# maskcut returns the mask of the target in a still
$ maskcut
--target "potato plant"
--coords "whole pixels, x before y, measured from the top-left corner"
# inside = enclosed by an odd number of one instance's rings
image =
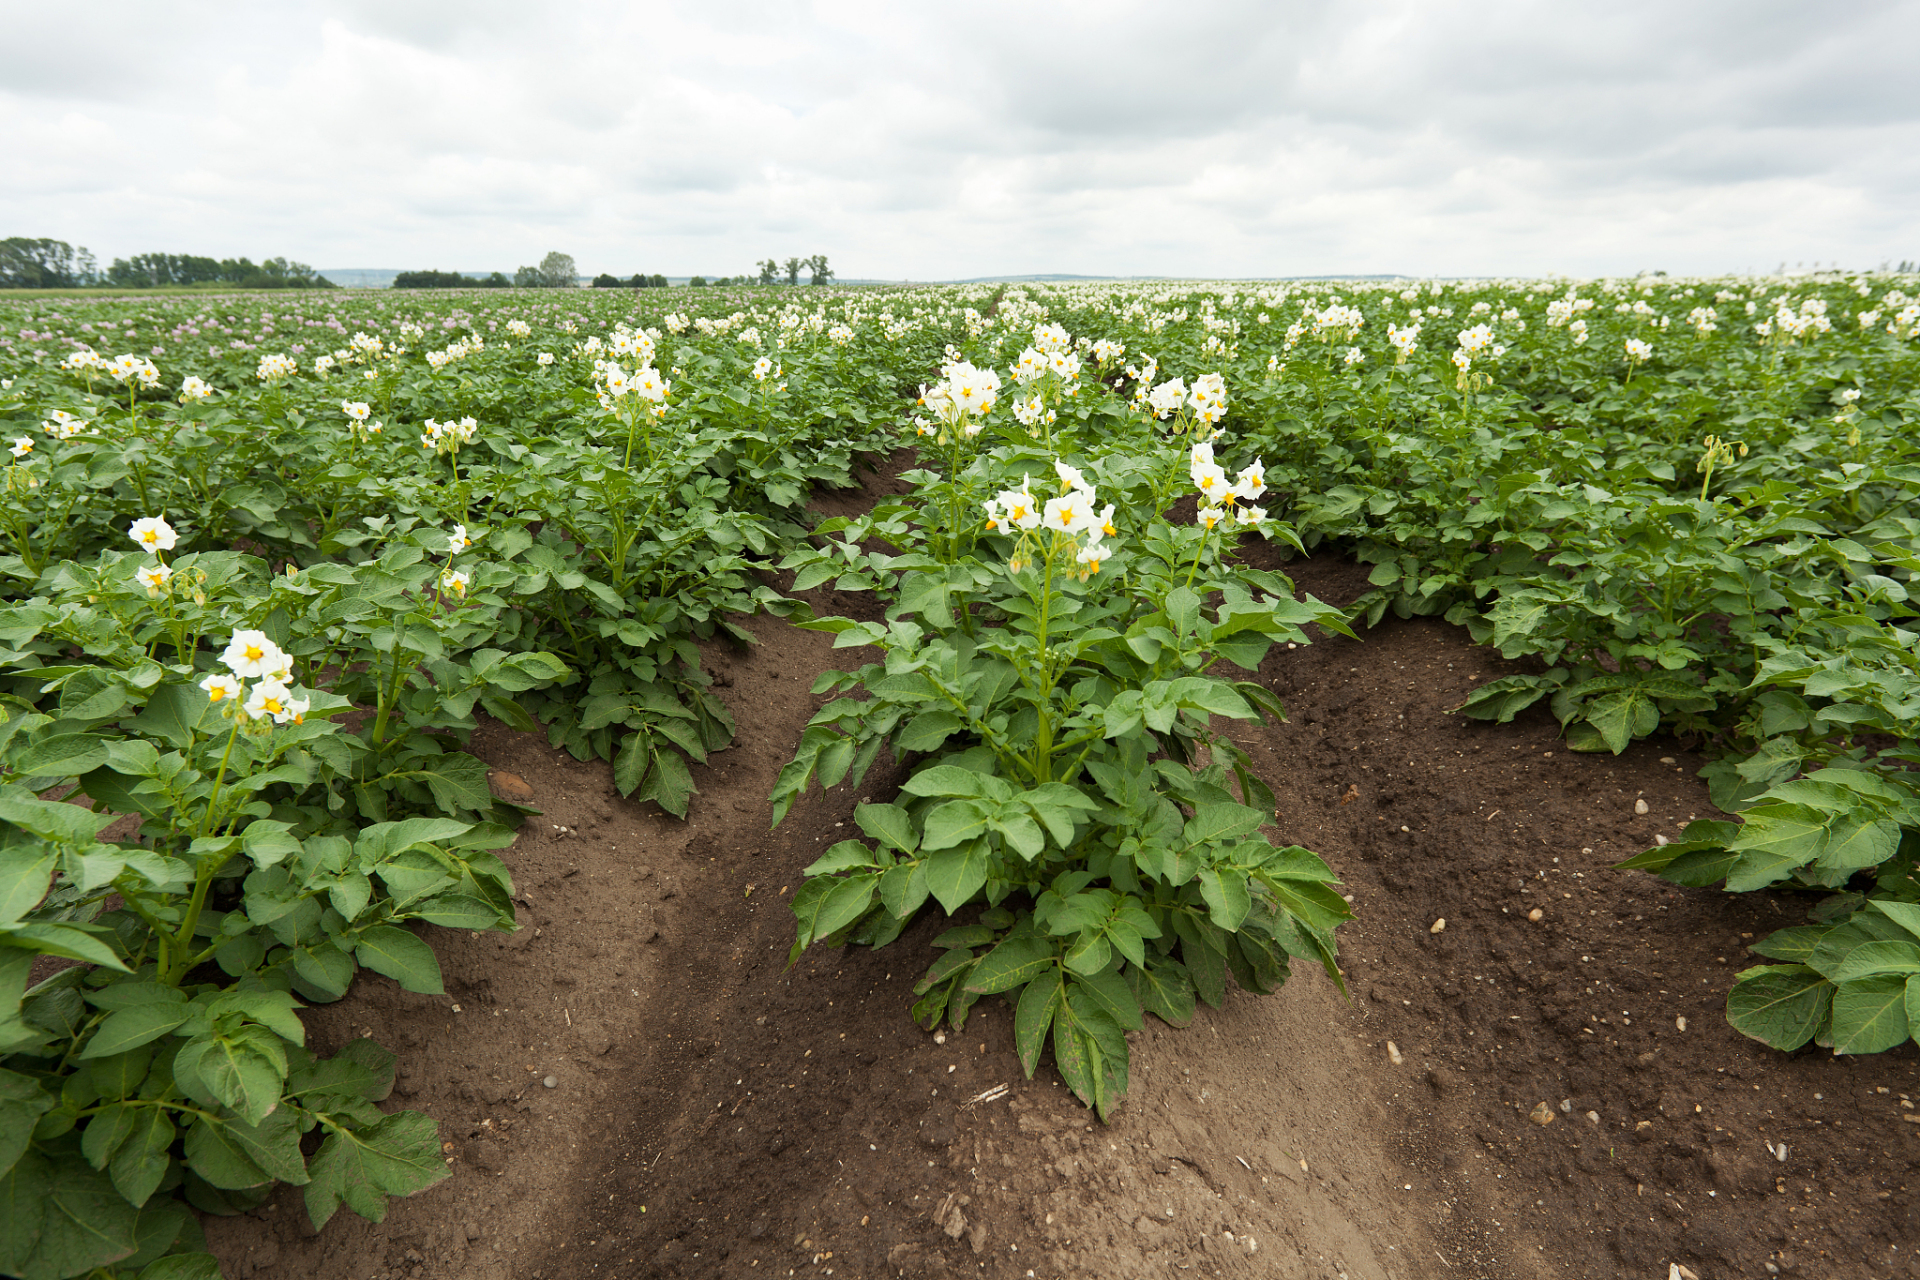
[[[1031,413],[994,420],[991,379],[961,363],[927,397],[939,416],[928,430],[950,473],[920,473],[917,500],[878,515],[827,549],[794,554],[804,579],[844,566],[896,582],[886,622],[822,619],[801,625],[837,633],[836,645],[878,647],[885,660],[818,680],[814,692],[843,694],[817,712],[775,791],[775,823],[809,784],[858,783],[883,747],[912,766],[897,803],[860,805],[854,816],[871,841],[840,841],[813,864],[796,898],[795,958],[813,942],[888,944],[930,903],[961,921],[935,942],[942,953],[918,985],[917,1021],[962,1028],[981,995],[1004,994],[1016,1007],[1016,1047],[1030,1077],[1047,1045],[1068,1087],[1106,1119],[1128,1087],[1128,1033],[1148,1014],[1185,1026],[1198,999],[1219,1006],[1228,976],[1255,993],[1279,987],[1297,957],[1317,962],[1340,984],[1332,931],[1351,914],[1323,860],[1299,846],[1275,846],[1260,830],[1273,819],[1273,795],[1242,750],[1213,721],[1280,716],[1279,702],[1259,683],[1226,677],[1225,667],[1255,668],[1274,642],[1307,643],[1306,623],[1346,631],[1340,611],[1296,597],[1285,577],[1232,565],[1232,529],[1292,539],[1255,504],[1265,489],[1257,459],[1232,482],[1213,456],[1214,400],[1196,395],[1166,433],[1155,418],[1132,421],[1135,455],[1058,460],[1032,443],[1070,444],[1069,430],[1038,432]],[[1169,522],[1159,505],[1184,471],[1205,502],[1196,523]],[[885,533],[896,552],[853,553],[852,537]],[[1064,385],[1033,392],[1059,421]]]

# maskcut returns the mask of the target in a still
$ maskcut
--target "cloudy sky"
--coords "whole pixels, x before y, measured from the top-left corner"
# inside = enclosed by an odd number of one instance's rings
[[[303,3],[0,0],[10,51],[0,69],[0,235],[54,236],[109,258],[148,251],[291,257],[317,266],[507,270],[562,249],[586,271],[739,274],[761,258],[826,253],[841,277],[937,279],[1036,272],[1252,277],[1387,272],[1452,275],[1740,271],[1920,258],[1920,2],[1452,0],[1184,0],[984,0],[966,5],[855,0],[711,0],[528,4],[518,0],[314,0]]]

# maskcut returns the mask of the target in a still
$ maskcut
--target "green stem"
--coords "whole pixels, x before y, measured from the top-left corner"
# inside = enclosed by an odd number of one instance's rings
[[[1040,657],[1039,697],[1037,703],[1038,723],[1034,747],[1033,779],[1036,785],[1051,781],[1052,729],[1052,710],[1051,697],[1054,683],[1053,662],[1048,645],[1054,564],[1058,551],[1059,536],[1054,533],[1046,558],[1037,635]]]
[[[162,938],[163,979],[168,985],[177,986],[197,961],[189,954],[213,877],[223,860],[203,853],[204,864],[196,868],[196,881],[187,911],[171,939]],[[240,725],[240,712],[235,719],[201,826],[201,830],[196,836],[203,835],[214,811]]]
[[[236,710],[234,721],[217,773],[214,786],[195,838],[204,835],[211,822],[218,801],[219,795],[244,712]]]
[[[1185,585],[1190,588],[1194,577],[1197,572],[1197,567],[1206,546],[1206,538],[1210,536],[1212,531],[1209,529],[1198,545],[1194,559],[1188,573]]]
[[[375,726],[370,739],[375,746],[381,746],[385,740],[385,732],[400,679],[400,657],[401,641],[399,619],[396,615],[393,627],[393,654],[389,678],[383,690]]]

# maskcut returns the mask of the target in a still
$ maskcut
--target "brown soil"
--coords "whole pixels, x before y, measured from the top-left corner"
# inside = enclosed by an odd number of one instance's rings
[[[715,653],[740,744],[695,773],[701,793],[686,824],[617,797],[605,765],[582,766],[538,740],[489,727],[472,749],[528,783],[540,808],[511,851],[523,928],[511,937],[432,931],[449,994],[414,996],[369,973],[348,1000],[307,1015],[317,1048],[367,1034],[402,1055],[396,1102],[438,1118],[453,1176],[371,1225],[344,1213],[315,1237],[292,1188],[249,1216],[207,1224],[230,1275],[357,1280],[704,1276],[989,1277],[1664,1278],[1675,1261],[1703,1278],[1920,1276],[1919,1176],[1920,1055],[1912,1044],[1878,1057],[1782,1056],[1734,1033],[1721,1009],[1746,943],[1801,916],[1793,895],[1693,892],[1608,866],[1710,809],[1694,758],[1659,740],[1615,758],[1569,755],[1542,707],[1503,727],[1444,714],[1506,665],[1439,621],[1389,622],[1365,636],[1275,652],[1258,673],[1287,702],[1291,723],[1237,732],[1281,797],[1275,832],[1324,854],[1354,897],[1358,918],[1339,935],[1352,1000],[1310,972],[1269,998],[1236,994],[1180,1032],[1152,1022],[1134,1037],[1134,1089],[1110,1127],[1093,1122],[1047,1067],[1023,1080],[1004,1004],[984,1001],[964,1034],[935,1038],[910,1022],[911,986],[930,959],[931,919],[881,952],[815,952],[788,970],[791,893],[816,851],[849,831],[855,802],[888,796],[891,776],[811,797],[771,833],[766,795],[814,706],[813,675],[858,661],[823,636],[759,617],[755,650]],[[1342,603],[1364,589],[1363,569],[1326,555],[1290,566],[1303,590]],[[821,612],[865,604],[825,597]]]

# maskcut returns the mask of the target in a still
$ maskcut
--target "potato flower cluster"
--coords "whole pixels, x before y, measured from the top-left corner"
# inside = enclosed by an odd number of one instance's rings
[[[1206,440],[1193,443],[1189,454],[1191,479],[1200,496],[1201,504],[1195,520],[1210,531],[1231,517],[1238,524],[1251,527],[1261,524],[1267,517],[1266,510],[1251,503],[1265,492],[1264,464],[1259,458],[1237,473],[1232,483],[1228,483],[1226,471],[1215,462],[1212,441]]]
[[[1004,490],[983,504],[988,530],[1003,533],[1020,532],[1021,539],[1008,566],[1016,573],[1030,564],[1029,535],[1043,527],[1064,538],[1075,539],[1083,533],[1086,541],[1073,545],[1081,579],[1099,572],[1102,564],[1114,554],[1108,539],[1117,536],[1112,503],[1096,511],[1097,492],[1080,469],[1058,461],[1053,464],[1062,486],[1059,495],[1041,503],[1031,491],[1031,477],[1024,474],[1021,488]]]
[[[236,630],[220,658],[228,673],[212,673],[199,683],[214,704],[223,704],[222,715],[237,715],[242,723],[270,720],[279,725],[302,722],[311,705],[310,697],[297,697],[291,684],[293,660],[260,630]],[[256,682],[249,688],[244,682],[250,679]]]

